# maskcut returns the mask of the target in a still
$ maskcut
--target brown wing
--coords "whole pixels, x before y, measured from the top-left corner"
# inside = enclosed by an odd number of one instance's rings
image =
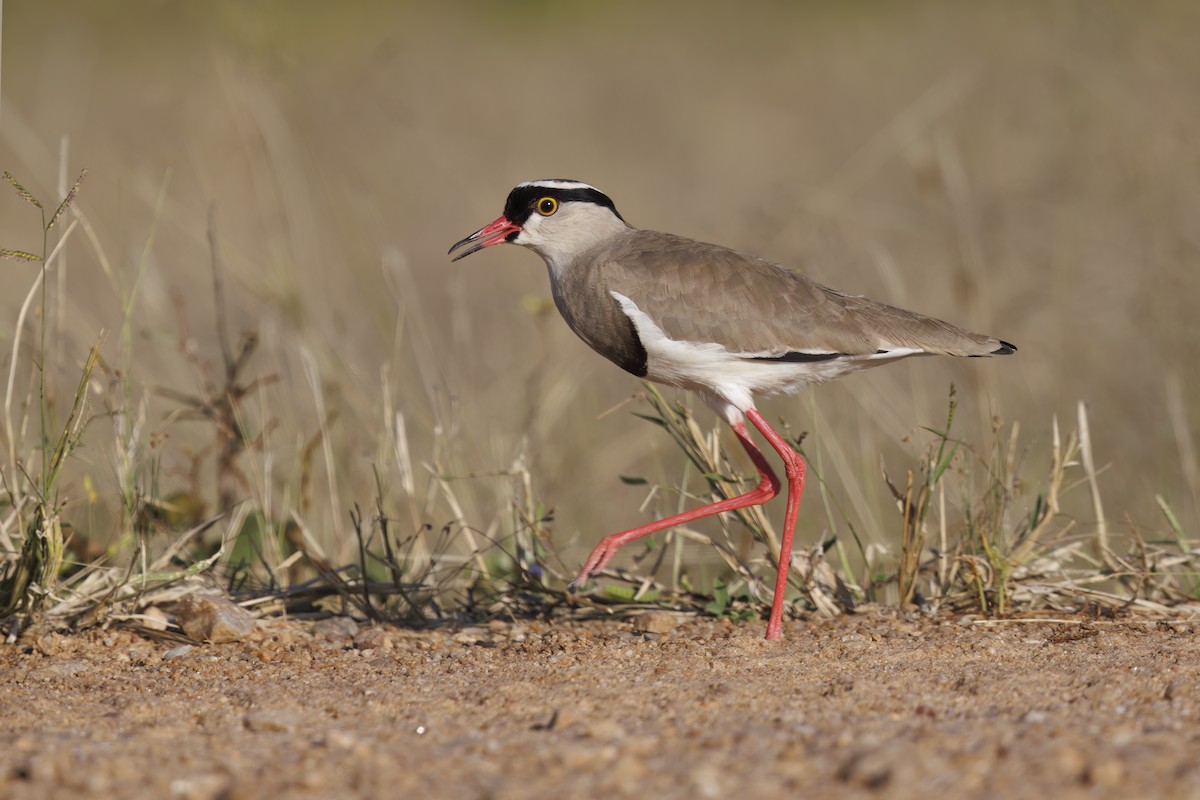
[[[783,356],[789,353],[834,353],[846,355],[866,355],[897,348],[916,348],[932,354],[971,356],[1005,352],[1015,349],[995,338],[977,334],[930,317],[832,290],[785,268],[752,255],[663,233],[638,230],[610,251],[595,254],[595,266],[602,274],[601,284],[632,299],[672,340],[717,343],[730,352]]]

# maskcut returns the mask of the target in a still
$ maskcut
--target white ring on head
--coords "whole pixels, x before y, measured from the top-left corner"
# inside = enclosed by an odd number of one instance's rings
[[[521,183],[517,188],[527,187],[531,187],[566,190],[574,190],[589,189],[595,191],[600,191],[595,187],[586,183],[576,181],[560,180],[535,180]]]

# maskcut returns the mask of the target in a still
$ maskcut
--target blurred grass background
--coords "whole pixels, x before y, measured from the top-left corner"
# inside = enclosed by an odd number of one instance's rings
[[[556,317],[541,261],[518,248],[499,248],[451,266],[446,247],[497,216],[512,184],[539,176],[585,179],[609,193],[629,222],[756,252],[836,287],[931,314],[1017,343],[1021,353],[1005,360],[916,360],[762,404],[770,420],[782,414],[823,455],[829,488],[864,537],[895,550],[899,522],[878,465],[901,474],[944,418],[948,384],[959,385],[958,435],[988,447],[993,415],[1020,422],[1030,465],[1047,460],[1052,417],[1073,420],[1077,401],[1087,401],[1108,515],[1162,527],[1155,495],[1165,497],[1191,532],[1200,520],[1200,478],[1194,449],[1200,422],[1200,220],[1200,6],[1192,2],[634,3],[29,2],[3,3],[0,165],[51,203],[85,166],[90,172],[78,204],[92,232],[77,229],[53,275],[48,368],[61,416],[90,344],[106,329],[105,370],[92,380],[94,420],[64,480],[64,513],[78,535],[108,543],[122,536],[118,446],[141,413],[139,492],[215,497],[211,424],[179,418],[180,404],[154,387],[198,394],[200,361],[219,372],[208,233],[212,209],[231,331],[256,330],[261,340],[247,376],[279,376],[245,401],[243,425],[263,435],[235,492],[280,520],[294,514],[335,558],[354,551],[346,509],[373,503],[377,469],[387,509],[409,528],[458,522],[496,537],[509,531],[512,498],[527,474],[532,495],[555,510],[553,537],[572,568],[603,535],[641,522],[645,488],[621,483],[619,474],[676,483],[684,461],[665,436],[615,406],[639,390],[635,380],[591,354]],[[7,374],[18,310],[37,269],[0,261],[0,346]],[[37,220],[15,194],[0,191],[0,246],[37,251]],[[800,542],[816,541],[828,526],[812,492],[801,512]],[[1080,497],[1076,534],[1094,525],[1092,506]],[[424,465],[451,477],[452,503]],[[196,360],[182,356],[180,310]]]

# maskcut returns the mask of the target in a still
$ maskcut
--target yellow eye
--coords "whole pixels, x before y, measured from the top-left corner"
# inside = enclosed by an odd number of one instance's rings
[[[539,214],[547,217],[553,215],[558,209],[558,201],[552,197],[543,197],[537,201],[536,208]]]

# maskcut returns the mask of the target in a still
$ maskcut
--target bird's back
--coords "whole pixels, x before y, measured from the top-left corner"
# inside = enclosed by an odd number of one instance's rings
[[[605,302],[604,295],[615,292],[628,298],[673,341],[717,344],[729,352],[784,357],[789,353],[835,353],[847,356],[871,356],[890,349],[959,356],[973,356],[1004,352],[1004,342],[927,316],[830,289],[784,267],[735,250],[656,231],[632,230],[581,257],[570,279],[596,302]]]

